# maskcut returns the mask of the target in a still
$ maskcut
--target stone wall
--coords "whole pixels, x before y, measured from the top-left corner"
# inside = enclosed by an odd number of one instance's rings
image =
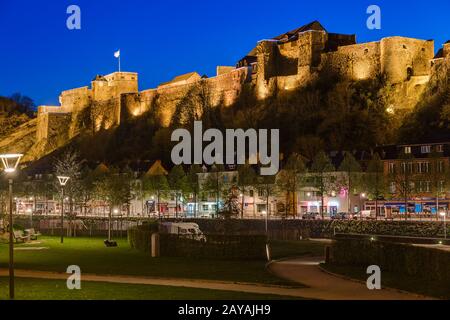
[[[150,110],[154,113],[162,126],[169,126],[177,109],[189,104],[194,105],[231,106],[238,98],[244,84],[251,83],[258,99],[265,99],[275,90],[291,90],[303,87],[320,75],[319,71],[325,68],[330,68],[340,74],[344,80],[355,81],[373,79],[383,73],[391,85],[390,93],[391,105],[396,109],[406,108],[411,109],[416,105],[427,86],[431,75],[434,82],[440,84],[448,80],[446,58],[433,59],[435,42],[401,37],[389,37],[376,42],[357,44],[354,35],[329,34],[325,31],[309,30],[291,37],[285,42],[273,40],[261,40],[252,52],[256,61],[253,65],[240,68],[225,66],[217,66],[217,76],[203,79],[195,72],[180,76],[153,89],[138,92],[138,74],[130,72],[117,72],[103,76],[96,76],[89,86],[63,91],[60,96],[61,106],[45,106],[39,107],[36,129],[36,143],[41,144],[49,143],[53,145],[58,144],[47,140],[54,135],[52,126],[62,119],[65,126],[60,125],[60,137],[74,138],[83,128],[79,119],[88,107],[95,124],[95,130],[108,129],[131,117],[139,116]],[[446,43],[442,51],[444,57],[450,57],[450,43]]]
[[[430,63],[434,56],[434,41],[427,41],[416,39],[400,37],[391,37],[382,39],[380,43],[381,61],[381,72],[386,75],[388,79],[391,83],[399,83],[409,80],[411,76],[423,76],[430,75],[431,69],[430,70],[431,64]]]

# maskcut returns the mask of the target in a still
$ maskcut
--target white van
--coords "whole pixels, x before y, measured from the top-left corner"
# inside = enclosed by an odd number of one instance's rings
[[[191,239],[204,242],[207,240],[205,236],[196,223],[182,222],[162,222],[160,225],[160,230],[162,233],[175,234],[180,236],[184,238]]]

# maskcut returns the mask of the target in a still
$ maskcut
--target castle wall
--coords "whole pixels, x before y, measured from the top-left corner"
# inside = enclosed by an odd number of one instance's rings
[[[91,99],[91,93],[88,87],[87,86],[79,88],[63,91],[60,96],[59,99],[61,105],[61,109],[65,112],[77,112],[85,108],[89,103]]]
[[[381,72],[380,42],[370,42],[370,43],[358,44],[338,47],[337,51],[322,54],[322,68],[331,68],[331,70],[337,73],[346,79],[355,80],[361,80],[373,78]]]
[[[416,39],[400,37],[391,37],[382,39],[380,43],[381,59],[381,65],[382,73],[386,75],[388,79],[391,83],[399,83],[409,80],[411,76],[425,76],[430,74],[431,70],[430,62],[434,56],[434,41],[428,41]]]

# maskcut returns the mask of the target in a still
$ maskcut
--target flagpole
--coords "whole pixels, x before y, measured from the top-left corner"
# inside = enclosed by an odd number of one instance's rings
[[[121,61],[120,58],[121,60],[120,54],[119,52],[118,62],[119,64],[119,72],[121,72]]]

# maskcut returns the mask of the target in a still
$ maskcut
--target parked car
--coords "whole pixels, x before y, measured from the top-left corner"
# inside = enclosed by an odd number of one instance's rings
[[[302,219],[308,220],[312,220],[319,219],[321,218],[320,214],[316,212],[308,212],[302,215]]]
[[[184,222],[164,222],[160,224],[160,230],[162,233],[175,234],[182,238],[191,239],[203,242],[207,241],[205,236],[196,223]]]

